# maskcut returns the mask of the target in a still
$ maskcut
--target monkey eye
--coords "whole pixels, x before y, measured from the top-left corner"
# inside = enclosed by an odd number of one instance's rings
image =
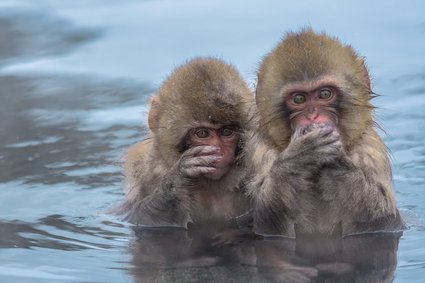
[[[306,100],[305,95],[300,93],[298,93],[293,95],[292,99],[295,104],[301,104],[305,102]]]
[[[235,131],[233,131],[235,130],[229,127],[223,127],[222,129],[221,127],[220,134],[221,136],[228,137],[233,135]]]
[[[195,135],[199,138],[207,138],[209,136],[209,132],[208,129],[204,128],[200,128],[195,131]]]
[[[323,88],[325,89],[321,89],[319,95],[319,99],[327,100],[331,98],[332,96],[333,95],[331,90],[327,88]]]

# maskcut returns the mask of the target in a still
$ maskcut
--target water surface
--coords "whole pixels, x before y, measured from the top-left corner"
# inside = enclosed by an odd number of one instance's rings
[[[0,282],[13,282],[293,282],[421,282],[425,276],[425,172],[425,113],[425,30],[424,5],[420,0],[401,3],[393,1],[355,1],[310,3],[304,0],[289,4],[281,1],[166,1],[108,1],[10,0],[0,2]],[[387,132],[380,132],[392,153],[395,185],[398,203],[410,226],[403,234],[374,234],[317,243],[317,239],[300,239],[296,242],[279,239],[257,240],[248,238],[236,245],[217,245],[209,232],[201,227],[190,231],[141,231],[105,212],[122,199],[121,157],[125,148],[143,138],[147,100],[174,67],[195,56],[217,56],[235,65],[251,86],[255,86],[255,71],[258,63],[287,30],[297,29],[307,25],[339,37],[365,55],[373,78],[374,90],[381,96],[375,100],[378,119]]]

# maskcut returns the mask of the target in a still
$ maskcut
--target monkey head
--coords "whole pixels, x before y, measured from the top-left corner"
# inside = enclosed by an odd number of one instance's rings
[[[198,141],[208,135],[207,129],[226,137],[232,131],[241,131],[247,128],[250,123],[249,116],[253,98],[248,88],[236,70],[231,66],[218,59],[206,58],[197,58],[175,69],[162,85],[152,100],[148,120],[149,127],[154,134],[154,138],[162,158],[171,166],[175,163],[189,146],[188,137],[192,134]],[[239,139],[234,143],[240,145]]]
[[[281,150],[285,149],[289,143],[292,135],[298,127],[308,127],[313,124],[329,124],[334,127],[340,132],[344,146],[348,149],[360,137],[366,128],[373,123],[372,112],[373,108],[370,103],[372,95],[370,80],[364,59],[358,56],[352,48],[339,42],[336,38],[332,38],[323,33],[318,35],[308,28],[297,33],[289,32],[270,53],[263,59],[258,72],[258,82],[256,92],[256,101],[260,117],[260,129],[264,129],[266,136],[274,146]]]

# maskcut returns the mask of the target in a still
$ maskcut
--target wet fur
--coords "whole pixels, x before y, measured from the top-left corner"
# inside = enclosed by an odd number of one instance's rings
[[[216,181],[209,180],[202,177],[193,179],[183,175],[181,165],[189,149],[186,143],[188,130],[198,127],[204,122],[222,124],[230,123],[239,126],[241,133],[249,127],[249,117],[253,103],[253,97],[235,69],[231,66],[217,59],[199,58],[191,61],[176,69],[166,80],[152,99],[148,120],[149,127],[151,131],[146,140],[133,145],[126,154],[124,167],[126,199],[118,209],[118,213],[124,215],[124,219],[135,224],[150,226],[168,226],[187,227],[188,223],[214,219],[228,220],[248,211],[249,202],[243,191],[241,184],[245,173],[244,164],[240,154],[244,141],[239,142],[234,164],[224,177]]]
[[[269,235],[283,235],[291,237],[304,234],[346,235],[371,231],[398,230],[404,227],[398,211],[392,186],[391,168],[386,148],[374,129],[373,108],[370,101],[373,97],[368,73],[363,59],[358,56],[350,46],[343,45],[336,39],[323,34],[316,34],[309,28],[297,33],[288,33],[272,52],[265,57],[259,69],[256,98],[259,114],[259,130],[250,140],[247,146],[252,162],[250,183],[248,181],[248,191],[253,200],[254,218],[254,228],[257,233]],[[293,85],[314,84],[320,81],[330,82],[338,88],[339,99],[335,107],[337,128],[329,133],[320,125],[306,134],[293,133],[290,120],[290,114],[282,105],[284,92]]]

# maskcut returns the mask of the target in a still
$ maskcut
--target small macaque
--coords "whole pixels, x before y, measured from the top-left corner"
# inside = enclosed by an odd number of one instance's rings
[[[344,236],[364,232],[401,230],[404,226],[398,211],[392,185],[391,167],[386,148],[374,129],[373,108],[370,101],[373,97],[369,75],[363,59],[349,46],[341,44],[337,39],[307,29],[297,33],[289,33],[264,59],[259,69],[256,96],[260,122],[259,133],[250,140],[247,152],[252,152],[252,167],[253,173],[248,189],[253,201],[255,233],[281,235],[292,237],[311,234],[338,235]]]
[[[126,198],[119,211],[128,222],[148,226],[173,226],[187,228],[188,223],[207,220],[224,222],[246,212],[249,207],[249,202],[240,185],[245,174],[245,169],[241,154],[243,144],[243,133],[249,126],[251,120],[249,116],[254,105],[253,96],[236,70],[231,66],[217,59],[195,59],[175,69],[152,98],[148,117],[149,135],[145,140],[134,145],[129,149],[125,158]]]

